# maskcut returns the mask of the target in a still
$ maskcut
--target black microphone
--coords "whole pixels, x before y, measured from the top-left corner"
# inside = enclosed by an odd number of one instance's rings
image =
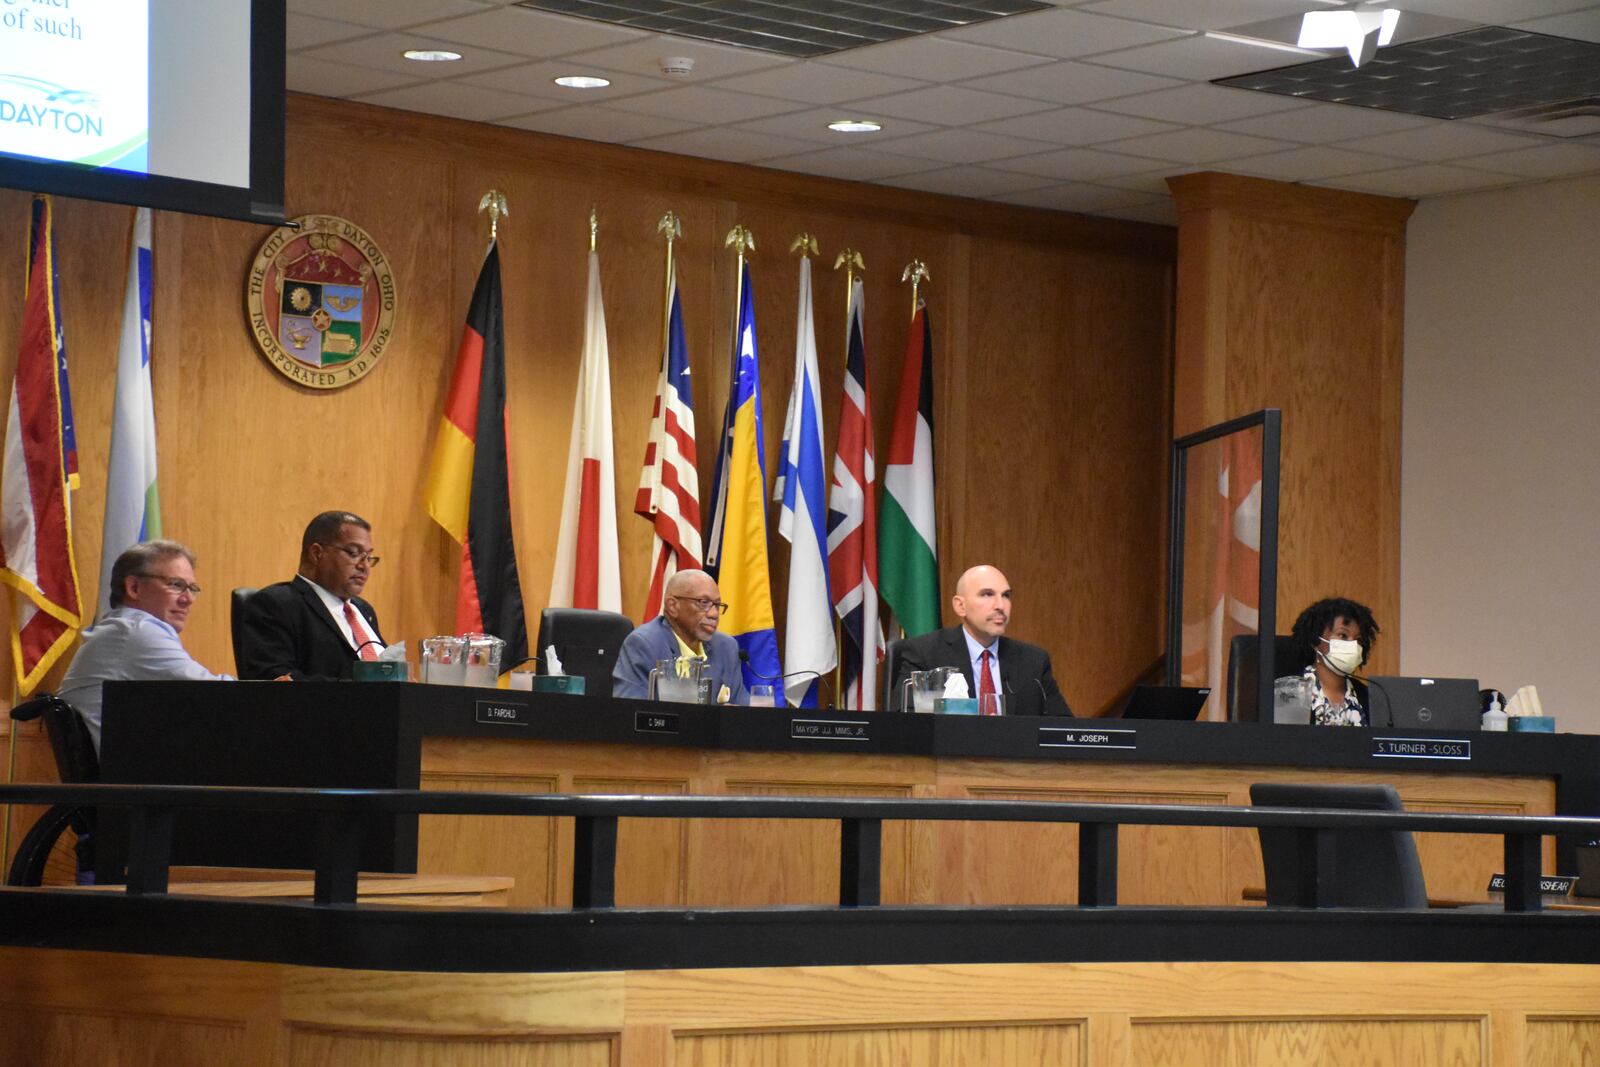
[[[1372,727],[1393,727],[1392,699],[1383,685],[1368,677],[1362,677],[1352,674],[1347,676],[1351,680],[1358,681],[1370,687],[1375,688],[1382,694],[1384,698],[1387,721],[1383,723],[1376,722],[1375,717],[1372,713],[1376,707],[1368,709],[1368,725]]]
[[[742,666],[748,669],[753,676],[765,682],[773,683],[778,686],[779,690],[783,690],[784,702],[783,706],[787,706],[787,696],[783,683],[788,679],[806,676],[816,679],[819,683],[819,688],[826,683],[826,676],[821,672],[810,670],[802,670],[779,675],[766,675],[750,666],[750,657],[748,651],[742,648],[739,652],[739,656]],[[831,699],[824,710],[835,710]]]

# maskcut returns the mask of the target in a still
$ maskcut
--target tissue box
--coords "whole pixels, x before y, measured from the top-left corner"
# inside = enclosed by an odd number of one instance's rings
[[[1507,722],[1509,730],[1515,732],[1534,732],[1555,733],[1555,718],[1551,716],[1509,716]]]
[[[377,661],[356,661],[352,666],[352,679],[359,682],[408,682],[408,663],[402,660],[389,661],[379,660]]]
[[[573,695],[583,695],[585,691],[585,678],[581,676],[555,675],[536,675],[533,679],[533,691],[543,693],[559,693]]]
[[[942,696],[936,698],[934,702],[934,712],[940,714],[965,715],[978,716],[978,698],[955,698]]]

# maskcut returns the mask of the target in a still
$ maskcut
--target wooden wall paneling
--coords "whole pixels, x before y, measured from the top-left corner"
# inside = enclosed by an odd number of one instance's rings
[[[1587,1065],[1600,1061],[1600,1019],[1593,1016],[1551,1017],[1530,1013],[1520,1019],[1507,1020],[1513,1023],[1520,1021],[1525,1040],[1523,1048],[1515,1050],[1524,1054],[1526,1067],[1565,1067],[1569,1065]]]
[[[615,1063],[614,1042],[608,1038],[553,1038],[454,1036],[323,1031],[296,1027],[291,1029],[287,1062],[290,1067],[611,1067]]]
[[[114,1063],[131,1067],[209,1067],[220,1062],[235,1062],[242,1048],[242,1028],[169,1016],[138,1017],[96,1012],[36,1012],[0,1005],[0,1032],[9,1035],[0,1046],[0,1067],[36,1067],[45,1063],[58,1067],[90,1067],[95,1064]]]
[[[1466,1067],[1485,1063],[1482,1019],[1407,1019],[1367,1019],[1215,1020],[1171,1022],[1137,1022],[1132,1028],[1131,1061],[1150,1067],[1210,1067],[1218,1065],[1245,1067],[1292,1067],[1310,1062],[1335,1067],[1377,1064]]]
[[[1278,584],[1279,632],[1285,632],[1303,606],[1322,596],[1346,595],[1367,603],[1391,635],[1375,644],[1370,671],[1392,671],[1399,658],[1393,634],[1398,625],[1399,424],[1404,226],[1413,202],[1211,173],[1169,180],[1180,214],[1178,331],[1175,343],[1176,432],[1181,434],[1270,405],[1284,409]]]
[[[516,879],[506,901],[510,907],[559,906],[563,900],[570,902],[571,849],[560,847],[559,819],[537,817],[426,815],[419,817],[417,873],[507,875]],[[518,776],[475,774],[451,775],[424,771],[421,788],[446,791],[530,793],[553,793],[561,791],[556,776],[534,773]]]
[[[689,821],[680,819],[647,819],[625,818],[618,820],[616,882],[616,901],[619,906],[685,906],[689,903],[688,886],[689,856]],[[690,780],[615,775],[603,777],[573,775],[570,786],[572,792],[588,795],[682,795],[691,792]]]

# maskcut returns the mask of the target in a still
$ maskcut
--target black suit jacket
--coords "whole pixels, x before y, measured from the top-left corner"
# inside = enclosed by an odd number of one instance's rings
[[[235,650],[241,679],[269,680],[287,674],[298,680],[349,679],[357,655],[314,590],[307,582],[296,579],[261,588],[248,602],[241,619],[242,648]],[[361,598],[351,600],[376,638],[383,641],[374,609]]]
[[[1002,636],[996,644],[1007,715],[1049,715],[1070,716],[1071,712],[1054,679],[1049,654],[1040,647]],[[972,694],[978,693],[961,625],[900,641],[899,660],[891,696],[891,707],[898,711],[902,683],[909,673],[939,667],[957,668],[963,673]]]

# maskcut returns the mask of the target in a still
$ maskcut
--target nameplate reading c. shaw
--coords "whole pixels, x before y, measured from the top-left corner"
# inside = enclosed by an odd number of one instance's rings
[[[1039,727],[1039,747],[1058,748],[1082,748],[1136,750],[1137,746],[1137,730],[1126,728],[1091,728]]]
[[[527,705],[493,700],[478,700],[476,704],[476,721],[485,724],[515,725],[524,726],[528,725],[530,720],[530,710]]]
[[[1471,760],[1470,739],[1450,739],[1376,736],[1372,738],[1373,744],[1372,755],[1377,758],[1465,761]]]
[[[791,739],[831,741],[870,741],[869,725],[868,721],[813,720],[796,718],[790,720]]]
[[[680,714],[673,712],[647,711],[635,711],[635,732],[676,734],[680,732]]]

